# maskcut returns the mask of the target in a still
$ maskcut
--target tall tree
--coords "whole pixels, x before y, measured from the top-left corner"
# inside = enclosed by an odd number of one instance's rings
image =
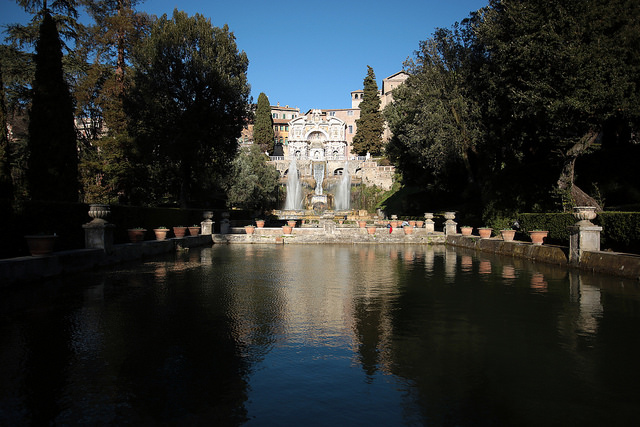
[[[269,100],[265,93],[261,93],[258,97],[253,130],[254,144],[259,145],[263,153],[266,152],[273,152],[275,134],[273,124],[273,120]]]
[[[164,15],[154,23],[149,36],[140,44],[133,57],[135,73],[129,113],[141,155],[153,163],[151,181],[164,184],[163,193],[184,207],[196,196],[203,197],[211,191],[213,172],[225,170],[237,151],[237,140],[249,114],[248,98],[250,90],[246,76],[248,61],[246,54],[238,51],[234,36],[226,25],[222,28],[213,27],[210,21],[199,14],[189,17],[186,13],[175,10],[171,19]]]
[[[362,156],[368,152],[372,154],[380,154],[383,148],[382,135],[384,128],[384,120],[380,108],[380,99],[373,67],[367,66],[368,70],[367,75],[364,79],[364,92],[362,101],[359,106],[360,110],[360,117],[356,122],[357,129],[352,144],[353,150]]]
[[[63,74],[61,43],[55,23],[46,9],[36,45],[35,66],[35,78],[33,84],[33,95],[29,118],[29,142],[28,179],[31,198],[41,200],[78,201],[78,164],[73,102]]]
[[[13,187],[11,175],[11,166],[9,141],[7,133],[6,113],[4,95],[4,86],[2,76],[2,67],[0,63],[0,200],[4,199],[10,201],[13,197]]]
[[[475,157],[476,146],[481,138],[479,109],[467,92],[464,64],[469,51],[457,26],[452,30],[438,28],[433,37],[420,43],[420,48],[415,54],[415,58],[406,62],[405,67],[411,76],[394,91],[394,103],[386,107],[385,113],[392,135],[387,145],[387,154],[400,167],[407,182],[423,185],[430,183],[446,184],[446,178],[453,169],[458,173],[465,171],[468,183],[474,183],[475,173],[471,166],[470,157]]]

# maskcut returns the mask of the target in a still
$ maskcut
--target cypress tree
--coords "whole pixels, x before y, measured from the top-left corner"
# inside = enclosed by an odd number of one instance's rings
[[[254,126],[253,133],[254,139],[254,143],[259,145],[262,152],[273,151],[274,147],[274,141],[275,135],[273,125],[273,119],[271,113],[270,104],[268,98],[265,93],[260,93],[257,104]]]
[[[56,25],[49,12],[45,9],[44,18],[40,26],[35,58],[36,66],[31,109],[29,116],[29,155],[27,175],[31,198],[35,200],[50,200],[74,202],[78,200],[78,161],[73,102],[63,74],[61,43]]]
[[[11,176],[9,142],[7,132],[6,118],[4,96],[4,86],[2,76],[2,69],[0,64],[0,199],[9,200],[13,199],[13,190]]]
[[[354,151],[360,155],[364,155],[368,152],[371,154],[380,154],[382,150],[382,134],[384,127],[384,120],[380,108],[380,100],[375,75],[372,67],[368,66],[368,73],[364,80],[364,90],[363,99],[359,106],[360,110],[360,117],[356,122],[357,130],[353,140],[352,146]]]

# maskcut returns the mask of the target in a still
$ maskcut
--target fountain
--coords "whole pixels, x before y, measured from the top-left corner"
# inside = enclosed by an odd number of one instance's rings
[[[316,182],[314,193],[311,197],[311,201],[310,204],[313,209],[324,210],[328,207],[328,202],[327,195],[323,194],[323,186],[325,170],[325,162],[313,162],[313,175]]]
[[[284,210],[298,210],[303,209],[302,202],[302,190],[300,180],[298,174],[295,156],[292,156],[288,174],[286,187],[287,191]]]
[[[350,209],[350,205],[351,181],[350,176],[348,170],[348,162],[345,163],[341,180],[338,183],[336,188],[334,201],[335,203],[335,210],[339,211],[348,210]]]

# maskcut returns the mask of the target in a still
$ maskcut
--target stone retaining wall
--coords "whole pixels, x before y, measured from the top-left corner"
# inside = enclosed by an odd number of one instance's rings
[[[110,265],[178,250],[184,248],[208,245],[212,244],[211,235],[200,235],[181,238],[173,238],[162,241],[154,240],[126,244],[114,245],[112,253],[107,254],[101,249],[85,249],[54,252],[50,255],[44,256],[29,256],[0,260],[0,287],[22,282],[26,282],[53,277],[64,274],[89,270],[96,267]]]

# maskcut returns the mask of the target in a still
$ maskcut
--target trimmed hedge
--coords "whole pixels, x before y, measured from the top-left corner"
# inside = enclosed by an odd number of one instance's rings
[[[601,212],[592,223],[604,227],[601,236],[601,250],[609,249],[619,252],[640,253],[640,212]],[[571,213],[528,213],[519,214],[517,218],[521,228],[519,239],[524,240],[528,238],[527,232],[531,230],[548,230],[549,234],[545,242],[555,244],[569,246],[569,234],[568,227],[573,225],[577,222]]]

